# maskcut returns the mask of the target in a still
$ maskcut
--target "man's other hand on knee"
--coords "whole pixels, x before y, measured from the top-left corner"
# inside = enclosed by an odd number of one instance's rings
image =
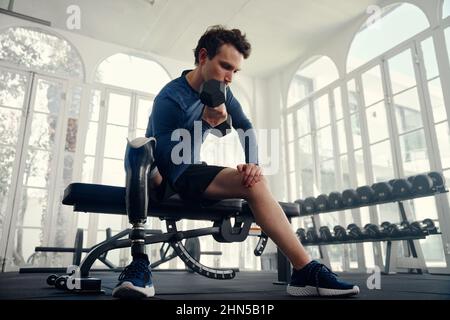
[[[241,175],[242,179],[241,181],[243,186],[249,188],[253,187],[256,183],[260,182],[264,177],[262,173],[262,170],[258,165],[254,164],[240,164],[236,166],[238,171]]]

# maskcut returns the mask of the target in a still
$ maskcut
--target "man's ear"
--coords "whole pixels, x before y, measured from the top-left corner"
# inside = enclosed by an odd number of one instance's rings
[[[208,57],[208,53],[206,49],[205,48],[201,48],[199,51],[199,64],[201,64],[205,62]]]

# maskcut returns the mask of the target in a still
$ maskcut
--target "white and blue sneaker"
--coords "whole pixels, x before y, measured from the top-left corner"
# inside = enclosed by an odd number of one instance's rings
[[[113,297],[125,299],[137,299],[151,297],[155,295],[155,290],[152,281],[150,265],[147,255],[144,255],[138,258],[134,258],[130,265],[127,266],[122,272],[119,277],[119,282],[112,292]]]
[[[301,269],[299,270],[293,269],[293,271],[290,284],[287,287],[287,293],[293,296],[351,296],[359,293],[359,287],[337,279],[337,275],[325,266],[317,261],[313,260]]]

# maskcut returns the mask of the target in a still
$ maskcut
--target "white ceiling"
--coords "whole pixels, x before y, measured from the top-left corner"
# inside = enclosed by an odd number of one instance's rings
[[[50,21],[53,27],[67,30],[66,21],[69,15],[66,11],[69,5],[79,5],[81,12],[81,29],[74,32],[97,39],[118,44],[146,52],[151,52],[190,63],[194,60],[192,50],[207,27],[216,24],[224,24],[229,27],[239,28],[245,32],[253,47],[252,56],[244,63],[244,72],[249,75],[263,75],[289,64],[308,50],[326,42],[341,29],[345,28],[366,13],[369,5],[379,3],[379,0],[219,0],[14,0],[14,11]]]

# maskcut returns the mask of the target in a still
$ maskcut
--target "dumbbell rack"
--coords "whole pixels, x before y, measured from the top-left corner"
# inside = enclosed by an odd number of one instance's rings
[[[394,202],[402,203],[402,201],[410,200],[425,197],[434,196],[439,194],[449,192],[444,188],[440,188],[433,192],[429,193],[399,198],[382,201],[379,201],[367,203],[361,203],[357,205],[351,206],[343,206],[345,207],[335,209],[319,210],[313,213],[304,213],[300,212],[300,217],[309,216],[313,216],[319,214],[333,212],[359,208],[362,207],[370,206],[389,203],[396,203]],[[406,216],[403,208],[403,212],[401,212],[402,218],[406,220]]]
[[[389,275],[392,259],[393,259],[392,252],[393,251],[392,244],[401,241],[407,241],[411,257],[404,258],[408,265],[406,268],[411,272],[413,269],[417,269],[417,273],[422,274],[422,270],[426,268],[423,255],[417,251],[414,242],[416,240],[425,239],[427,235],[414,235],[416,236],[392,237],[385,237],[378,239],[374,238],[370,239],[353,239],[342,241],[325,241],[313,243],[304,243],[303,246],[319,246],[319,251],[322,258],[323,256],[320,247],[324,245],[331,245],[355,243],[387,241],[386,258],[384,273]],[[318,214],[354,209],[363,207],[398,202],[400,213],[402,222],[408,222],[407,216],[404,208],[403,201],[415,199],[424,197],[435,196],[439,194],[448,192],[443,185],[432,192],[421,194],[417,194],[399,198],[367,203],[362,203],[352,206],[346,206],[341,208],[335,209],[318,210],[313,213],[304,213],[300,212],[300,216],[311,216],[314,228],[317,230],[314,216]],[[433,234],[442,234],[438,232]]]

